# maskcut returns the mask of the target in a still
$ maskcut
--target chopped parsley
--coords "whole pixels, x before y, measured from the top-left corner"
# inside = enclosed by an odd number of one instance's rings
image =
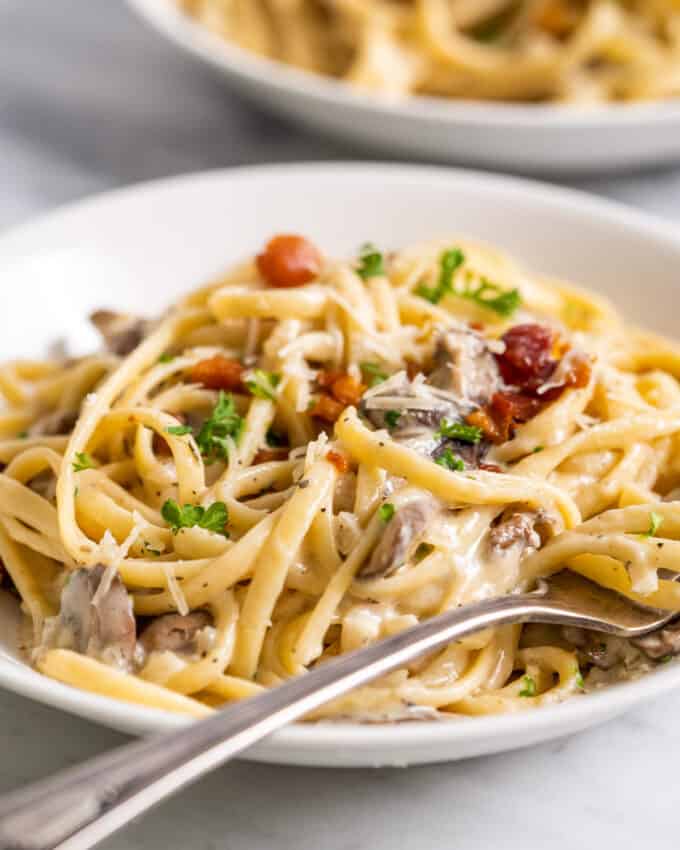
[[[19,432],[16,436],[17,439],[26,439],[28,436],[28,431],[24,430],[24,431]]]
[[[88,469],[97,468],[92,458],[86,453],[82,452],[80,453],[76,453],[76,459],[72,465],[75,472],[80,472]]]
[[[158,362],[161,363],[168,363],[172,362],[175,358],[175,356],[168,353],[163,353],[159,358]]]
[[[266,371],[259,369],[255,369],[251,378],[246,380],[245,384],[252,395],[264,399],[274,401],[276,400],[276,388],[280,382],[281,376],[275,373]]]
[[[536,445],[532,450],[533,454],[542,452],[543,451],[545,447],[541,445]]]
[[[163,518],[171,528],[173,534],[177,534],[181,528],[198,527],[228,537],[228,533],[225,527],[228,520],[228,511],[226,505],[222,502],[216,502],[206,508],[196,505],[190,505],[180,506],[176,501],[169,499],[162,505],[161,513]]]
[[[380,519],[385,523],[390,522],[393,517],[395,513],[395,506],[391,503],[385,503],[379,508],[378,512]]]
[[[522,679],[523,686],[519,693],[519,697],[533,697],[537,694],[537,689],[535,680],[530,675],[525,675]]]
[[[387,410],[384,416],[386,425],[390,429],[394,429],[397,425],[402,414],[396,410]]]
[[[510,317],[521,304],[521,297],[518,289],[503,290],[496,284],[490,282],[486,278],[482,278],[478,284],[474,285],[468,281],[462,291],[454,293],[461,297],[474,302],[479,306],[485,309],[491,310],[503,317]]]
[[[438,304],[446,294],[453,294],[453,277],[455,273],[465,262],[465,255],[459,249],[455,248],[443,253],[440,259],[440,271],[438,281],[434,287],[429,287],[425,284],[418,285],[415,291],[416,294],[434,304]]]
[[[459,472],[465,469],[464,461],[458,456],[454,454],[450,448],[446,448],[438,458],[436,458],[435,463],[449,470]]]
[[[228,458],[228,445],[227,438],[231,438],[237,443],[244,426],[244,419],[236,412],[233,396],[220,391],[217,403],[211,415],[204,423],[196,439],[201,453],[208,463]]]
[[[454,439],[469,443],[477,444],[481,441],[483,434],[482,430],[476,426],[467,425],[463,423],[449,421],[445,417],[441,422],[440,426],[437,432],[438,436]]]
[[[386,381],[389,376],[387,372],[382,369],[379,364],[370,362],[362,362],[360,365],[361,371],[370,379],[369,383],[371,387],[376,386]]]
[[[426,542],[421,542],[417,547],[414,554],[414,560],[417,564],[434,551],[435,547],[431,544]]]
[[[360,248],[359,264],[357,268],[357,274],[364,280],[375,277],[383,276],[385,274],[383,254],[378,251],[374,245],[367,243]]]
[[[450,294],[472,301],[482,308],[491,310],[504,317],[510,317],[521,304],[521,297],[518,289],[504,290],[484,277],[477,283],[473,283],[473,276],[469,274],[461,289],[454,289],[453,282],[454,273],[465,263],[465,255],[457,248],[444,252],[440,259],[440,270],[439,277],[435,286],[431,287],[420,283],[415,290],[415,294],[434,304],[438,304],[445,295]]]
[[[166,431],[169,434],[176,436],[182,436],[193,433],[191,426],[185,425],[180,426],[172,426],[167,428]]]
[[[579,668],[577,667],[574,674],[574,680],[577,687],[581,690],[585,690],[585,683],[583,677]]]
[[[640,537],[644,538],[655,537],[663,522],[663,517],[659,514],[655,512],[650,512],[649,517],[649,525],[648,530],[639,534]]]

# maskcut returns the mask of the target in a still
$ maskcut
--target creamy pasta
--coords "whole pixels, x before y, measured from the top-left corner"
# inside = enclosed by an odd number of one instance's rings
[[[177,0],[183,8],[210,29],[247,50],[310,71],[341,79],[364,90],[395,95],[412,93],[458,98],[528,101],[589,102],[645,100],[675,97],[680,93],[680,4],[675,0],[447,0]]]
[[[680,611],[680,586],[659,578],[659,568],[673,569],[680,559],[680,350],[675,345],[624,323],[611,305],[591,293],[527,272],[504,254],[461,238],[388,253],[368,244],[347,263],[328,259],[304,237],[283,235],[272,238],[259,255],[188,295],[155,321],[102,310],[92,316],[107,345],[103,352],[76,359],[16,360],[0,366],[0,557],[5,588],[19,596],[27,625],[25,640],[30,659],[48,677],[110,697],[200,716],[456,606],[533,587],[538,579],[566,566],[640,601]],[[674,625],[632,642],[572,629],[517,625],[485,630],[327,705],[313,717],[379,721],[505,712],[551,704],[613,679],[637,675],[680,651],[680,631]]]

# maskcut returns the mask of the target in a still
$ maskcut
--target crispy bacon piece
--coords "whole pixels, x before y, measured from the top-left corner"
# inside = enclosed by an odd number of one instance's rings
[[[408,359],[405,362],[406,371],[409,381],[413,381],[423,370],[420,364],[412,360]]]
[[[331,388],[331,392],[337,401],[341,402],[345,405],[357,405],[366,390],[366,386],[355,379],[348,375],[343,375],[334,382]]]
[[[489,472],[498,473],[502,473],[503,469],[499,466],[495,464],[490,464],[482,463],[478,466],[480,470]]]
[[[334,423],[339,417],[346,405],[344,405],[329,395],[324,393],[315,401],[309,412],[312,417],[321,419],[329,423]]]
[[[366,386],[346,373],[339,371],[321,371],[318,375],[316,380],[319,386],[332,396],[336,401],[341,402],[344,406],[351,405],[357,405],[360,401],[362,396],[366,390]]]
[[[506,384],[513,385],[524,391],[534,391],[550,377],[558,364],[552,357],[553,334],[549,328],[536,324],[524,324],[515,326],[507,331],[502,338],[505,348],[504,354],[495,355],[499,369]]]
[[[349,464],[347,458],[342,454],[331,449],[326,455],[326,459],[336,468],[339,474],[345,474],[349,469]]]
[[[588,385],[590,378],[592,369],[590,360],[585,354],[577,353],[571,358],[570,367],[565,378],[565,387],[582,388]]]
[[[210,358],[198,362],[190,369],[189,376],[190,382],[200,384],[209,389],[229,391],[244,391],[242,380],[245,369],[241,363],[218,354]]]
[[[268,462],[284,460],[288,454],[288,448],[263,449],[259,449],[253,460],[253,464],[255,465]]]
[[[330,370],[332,371],[321,370],[318,374],[316,380],[317,383],[321,388],[330,390],[335,382],[341,378],[346,374],[340,370]]]
[[[317,277],[322,267],[322,258],[318,250],[310,241],[299,235],[283,234],[274,237],[268,242],[263,253],[259,254],[256,259],[257,268],[264,279],[269,285],[276,287],[295,287],[309,283]]]
[[[540,411],[544,404],[542,399],[515,392],[497,392],[493,396],[489,405],[482,409],[473,412],[467,418],[467,423],[482,429],[487,439],[497,445],[505,442],[512,437],[514,425],[528,421]]]

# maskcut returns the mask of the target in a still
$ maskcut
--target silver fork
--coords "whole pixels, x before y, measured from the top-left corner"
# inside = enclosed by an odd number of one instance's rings
[[[565,569],[541,583],[537,591],[491,599],[455,609],[371,646],[322,664],[303,676],[289,680],[277,688],[226,709],[179,732],[159,735],[135,742],[0,798],[0,849],[6,850],[85,850],[128,823],[132,819],[279,728],[303,716],[332,699],[406,664],[414,659],[492,625],[537,622],[581,627],[624,637],[637,637],[666,625],[676,614],[638,605]],[[677,579],[678,574],[665,571],[662,577]]]

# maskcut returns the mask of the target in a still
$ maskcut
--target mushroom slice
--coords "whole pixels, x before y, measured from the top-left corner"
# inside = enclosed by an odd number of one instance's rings
[[[488,403],[501,384],[500,373],[494,356],[487,341],[477,332],[465,327],[451,327],[444,331],[439,338],[434,353],[434,369],[429,376],[428,381],[432,386],[452,392],[459,398],[461,403],[473,407],[482,406]]]
[[[150,324],[147,320],[128,314],[115,312],[110,310],[102,309],[94,312],[90,315],[90,319],[102,336],[107,348],[111,353],[121,356],[125,356],[131,353],[142,341],[148,332]]]
[[[70,649],[124,669],[129,669],[133,664],[136,645],[136,626],[131,598],[117,572],[111,577],[107,568],[101,565],[90,568],[82,568],[72,573],[62,592],[60,612],[52,625],[49,643],[54,646]],[[101,584],[108,581],[108,587]]]
[[[398,509],[386,526],[381,538],[373,552],[370,560],[365,563],[356,575],[359,579],[385,578],[391,575],[406,562],[409,551],[423,534],[431,520],[436,516],[438,509],[434,500],[428,497],[422,497],[409,502]]]
[[[207,611],[199,610],[186,615],[174,614],[167,614],[159,617],[151,622],[142,632],[140,636],[140,642],[148,654],[154,651],[160,652],[167,651],[194,654],[197,648],[197,637],[199,632],[205,628],[213,625],[213,618]]]
[[[661,629],[656,630],[640,637],[630,639],[631,644],[642,651],[649,658],[653,660],[659,660],[668,656],[673,656],[680,653],[680,620],[676,620]]]

